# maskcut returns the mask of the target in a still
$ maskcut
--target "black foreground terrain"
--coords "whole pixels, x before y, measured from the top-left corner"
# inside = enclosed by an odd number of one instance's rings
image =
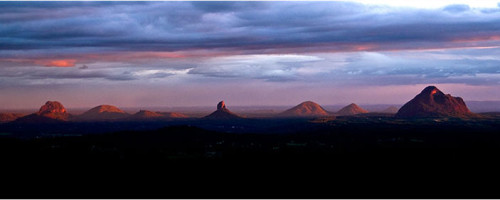
[[[232,130],[234,123],[242,127],[251,122],[216,122],[213,129],[187,125],[174,125],[150,131],[121,131],[112,133],[57,136],[18,137],[5,133],[0,140],[0,150],[3,186],[0,193],[2,197],[28,198],[33,197],[70,198],[237,198],[406,198],[467,198],[500,197],[496,182],[500,167],[498,161],[500,150],[500,120],[495,116],[478,119],[408,119],[402,120],[381,116],[339,117],[332,121],[326,119],[306,120],[293,119],[294,124],[303,128],[296,128],[286,123],[278,123],[265,131],[253,133],[226,133],[221,126]],[[279,126],[297,131],[273,132]]]

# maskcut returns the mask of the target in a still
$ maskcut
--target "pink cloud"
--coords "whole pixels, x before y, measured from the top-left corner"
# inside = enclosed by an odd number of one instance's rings
[[[71,67],[75,66],[76,59],[63,59],[61,60],[43,60],[35,61],[35,64],[44,66],[49,67]]]

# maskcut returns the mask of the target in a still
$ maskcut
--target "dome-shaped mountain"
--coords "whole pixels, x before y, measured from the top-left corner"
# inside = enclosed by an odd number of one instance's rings
[[[93,108],[78,116],[78,119],[81,120],[91,121],[92,120],[114,120],[124,118],[129,116],[129,114],[112,105],[100,105],[98,106]]]
[[[139,120],[143,119],[153,119],[172,118],[186,118],[187,116],[183,114],[174,112],[156,112],[145,110],[140,110],[140,111],[131,116],[131,119]]]
[[[4,123],[13,121],[23,116],[22,114],[12,113],[0,113],[0,123]]]
[[[131,116],[134,118],[155,118],[162,117],[165,115],[156,112],[145,110],[140,110],[140,111],[136,113],[133,115]]]
[[[345,107],[344,107],[337,112],[336,114],[339,115],[353,115],[365,113],[366,113],[370,112],[358,106],[357,104],[352,103]]]
[[[210,115],[203,117],[206,119],[236,119],[241,118],[241,117],[233,113],[227,109],[224,101],[220,101],[217,106],[217,110],[212,113]]]
[[[64,107],[60,102],[56,101],[47,101],[39,110],[38,112],[19,118],[14,121],[19,122],[41,123],[49,122],[66,121],[71,117],[71,115],[67,113],[66,109]]]
[[[280,114],[280,116],[289,117],[311,117],[324,116],[328,116],[329,114],[327,111],[318,104],[314,102],[310,101],[305,101],[296,106],[285,111]]]
[[[449,94],[445,94],[438,89],[434,86],[427,86],[423,91],[408,102],[397,112],[396,117],[406,118],[413,117],[469,117],[476,116],[467,107],[465,103],[462,98],[458,97],[454,97]]]

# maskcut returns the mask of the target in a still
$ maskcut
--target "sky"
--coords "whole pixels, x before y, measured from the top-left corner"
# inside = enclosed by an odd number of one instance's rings
[[[207,2],[168,1],[154,2],[0,2],[0,109],[35,108],[50,100],[57,100],[67,107],[92,107],[103,103],[124,107],[166,106],[215,106],[218,101],[225,100],[228,106],[257,105],[294,105],[309,99],[323,105],[347,104],[352,102],[360,104],[404,104],[428,85],[435,85],[444,92],[470,100],[500,100],[500,9],[500,1],[469,1],[461,0],[426,1],[357,0],[353,1],[251,1],[247,2],[229,1]]]

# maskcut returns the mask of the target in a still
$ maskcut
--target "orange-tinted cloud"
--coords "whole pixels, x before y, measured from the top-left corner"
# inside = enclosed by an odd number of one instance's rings
[[[71,67],[75,66],[76,59],[64,59],[62,60],[47,60],[35,61],[35,64],[44,66],[49,67]]]
[[[500,35],[489,35],[487,36],[480,36],[464,38],[460,38],[452,40],[452,42],[472,42],[489,41],[493,41],[500,40]]]

